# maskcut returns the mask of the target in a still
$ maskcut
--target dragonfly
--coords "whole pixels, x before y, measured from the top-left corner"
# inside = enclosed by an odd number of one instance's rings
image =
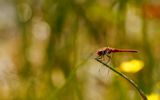
[[[100,59],[105,59],[103,58],[108,57],[109,58],[107,62],[107,63],[110,62],[111,58],[111,54],[113,53],[122,52],[132,52],[137,53],[138,51],[137,50],[127,49],[120,49],[108,47],[103,47],[103,48],[98,50],[96,53],[98,56],[97,58]]]

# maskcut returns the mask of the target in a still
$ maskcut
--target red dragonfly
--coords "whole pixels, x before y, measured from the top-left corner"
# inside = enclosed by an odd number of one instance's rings
[[[99,56],[96,58],[101,59],[102,59],[106,56],[109,58],[107,62],[108,63],[109,62],[111,58],[110,54],[112,53],[123,52],[133,52],[137,53],[138,51],[137,50],[123,49],[119,49],[107,47],[105,47],[101,49],[96,52],[96,54]]]

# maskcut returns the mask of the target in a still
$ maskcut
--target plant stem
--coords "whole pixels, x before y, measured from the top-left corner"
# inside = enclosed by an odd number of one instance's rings
[[[143,100],[148,100],[146,96],[142,90],[141,91],[141,87],[140,89],[137,84],[127,76],[124,74],[116,70],[115,68],[111,67],[105,63],[100,60],[101,59],[95,58],[95,60],[96,60],[105,66],[110,69],[114,72],[116,73],[128,81],[132,86],[136,88]]]

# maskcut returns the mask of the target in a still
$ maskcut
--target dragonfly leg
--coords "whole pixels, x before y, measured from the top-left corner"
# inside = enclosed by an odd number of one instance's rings
[[[105,58],[103,54],[102,56],[98,56],[97,58],[103,61],[105,61]]]
[[[96,57],[99,59],[103,59],[105,57],[101,56]]]
[[[107,65],[111,60],[111,56],[110,55],[106,55],[108,58]]]
[[[97,59],[102,59],[102,57],[100,56],[98,56]]]
[[[106,64],[107,64],[111,61],[112,55],[106,55],[108,58],[108,60]],[[109,70],[108,68],[106,75],[107,76],[109,75]],[[106,78],[107,81],[107,77]]]

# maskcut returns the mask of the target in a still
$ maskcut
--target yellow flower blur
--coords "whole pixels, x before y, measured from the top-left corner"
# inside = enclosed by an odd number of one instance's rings
[[[153,93],[147,96],[148,100],[160,100],[160,95],[157,94],[159,93]]]
[[[144,65],[143,61],[139,60],[132,60],[130,61],[129,61],[121,63],[120,67],[119,67],[123,72],[134,73],[135,73],[141,70],[144,66]]]

